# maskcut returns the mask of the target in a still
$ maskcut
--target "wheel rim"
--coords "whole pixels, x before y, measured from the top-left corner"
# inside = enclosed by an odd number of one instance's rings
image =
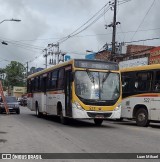
[[[138,120],[141,122],[145,120],[146,118],[145,114],[143,113],[139,113],[138,116]]]

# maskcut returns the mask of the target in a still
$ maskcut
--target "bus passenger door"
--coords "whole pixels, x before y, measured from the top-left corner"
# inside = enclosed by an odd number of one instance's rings
[[[71,80],[72,76],[72,73],[71,66],[69,66],[65,68],[65,112],[66,116],[71,117],[72,117],[72,89],[71,91],[72,87],[72,78]]]

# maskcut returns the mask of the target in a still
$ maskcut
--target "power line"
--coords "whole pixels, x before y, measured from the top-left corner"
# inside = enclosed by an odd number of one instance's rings
[[[110,7],[109,5],[106,11],[103,11],[103,10],[109,3],[109,2],[103,6],[94,16],[90,19],[76,30],[67,36],[57,41],[60,43],[62,43],[70,38],[75,36],[79,34],[88,28],[96,22],[103,16],[107,13],[105,12],[108,12],[110,8]],[[94,20],[87,26],[81,30],[79,32],[78,30],[84,26],[85,23],[86,26],[87,23],[97,15],[97,13],[101,12],[102,10],[102,13]],[[117,5],[120,5],[128,2],[132,0],[127,0],[122,3]],[[77,31],[77,32],[76,34],[75,31]]]
[[[109,7],[105,12],[105,13],[103,13],[100,15],[87,26],[78,32],[72,35],[70,35],[63,40],[59,41],[58,42],[62,43],[70,38],[75,36],[79,34],[88,28],[92,25],[102,17],[109,9]]]
[[[103,6],[101,10],[100,10],[94,15],[85,23],[78,28],[76,30],[66,37],[62,38],[62,41],[59,43],[61,43],[72,37],[73,37],[79,34],[88,28],[101,18],[109,9],[109,8],[104,12],[99,15],[98,14],[106,7],[108,3],[107,4]],[[32,48],[38,50],[42,50],[42,48],[38,46],[35,46],[27,44],[21,43],[16,43],[21,41],[17,41],[13,42],[9,41],[8,42],[13,44],[17,46],[18,47],[24,48],[25,49],[30,50],[30,48]],[[90,22],[95,16],[97,16],[96,19],[94,19],[89,25],[88,22]],[[122,1],[121,4],[124,3],[128,2],[129,0],[127,1]],[[34,60],[37,59],[37,56],[36,56]],[[85,27],[82,29],[80,28]],[[86,27],[84,26],[87,25]],[[32,59],[31,62],[33,61]]]
[[[133,35],[131,39],[132,42],[133,39],[140,27],[143,23],[146,17],[150,11],[153,6],[155,2],[155,0],[153,0],[152,4],[151,4],[146,13],[139,25],[137,29]]]
[[[95,34],[83,35],[75,36],[76,38],[85,37],[99,36],[103,36],[113,34],[111,33],[105,33],[107,34],[101,33],[103,34]],[[35,40],[40,41],[41,41],[53,39],[57,39],[57,40],[61,38],[59,37],[55,38],[45,38],[39,39],[27,40],[13,41],[15,42],[19,42],[23,41],[21,42],[26,41],[37,41]],[[137,31],[138,32],[149,31],[154,30],[152,31],[156,30],[160,30],[160,28],[154,28],[150,29],[142,29]],[[124,34],[136,32],[136,31],[128,31],[124,32],[126,31],[120,31],[122,32],[117,32],[117,34]],[[6,38],[2,39],[2,37],[0,40],[6,40]],[[41,47],[41,49],[43,48],[45,47]],[[38,47],[40,47],[39,45]]]
[[[118,5],[120,5],[128,2],[132,0],[125,0],[123,1],[118,1]]]
[[[158,40],[160,39],[160,37],[156,37],[158,38],[152,38],[140,40],[133,41],[123,42],[126,43],[132,43],[145,41]]]
[[[63,41],[68,39],[69,38],[73,35],[75,35],[76,32],[80,33],[77,31],[79,30],[83,27],[88,23],[102,11],[109,3],[110,2],[107,3],[97,12],[83,24],[71,33],[67,36],[59,40],[58,42],[63,42]]]
[[[8,43],[13,44],[18,46],[31,48],[35,49],[39,49],[41,50],[44,48],[42,47],[30,44],[24,43],[17,43],[17,41],[5,38],[1,37],[0,36],[0,40],[3,41],[7,42]]]
[[[156,40],[160,39],[160,37],[156,37],[158,38],[151,38],[140,40],[131,41],[125,42],[124,43],[128,44],[129,43],[133,43],[137,42],[146,41]],[[79,55],[87,55],[85,54],[74,51],[69,51],[64,53],[69,53]],[[139,52],[137,53],[142,52],[144,52],[152,49],[155,47],[153,47],[149,48],[150,49],[140,51],[132,52],[133,54]],[[29,62],[30,63],[34,61],[42,55],[43,54],[41,54],[37,56],[33,59],[27,62]],[[103,48],[104,50],[104,48],[106,45],[107,44],[103,45],[97,53],[99,53]]]
[[[85,37],[100,36],[104,36],[112,34],[113,33],[105,33],[107,34],[101,33],[103,34],[95,34],[83,35],[75,36],[76,38]],[[151,29],[144,29],[138,30],[137,32],[150,31],[160,30],[160,28],[153,28]],[[122,32],[117,32],[117,34],[123,34],[132,33],[137,31],[121,31]],[[37,40],[42,40],[57,39],[61,39],[57,37],[58,38],[48,38],[39,39]],[[5,39],[4,37],[4,40],[1,36],[0,40],[3,41],[8,42],[6,37]],[[38,39],[34,39],[32,40],[20,40],[23,41],[34,41]],[[12,42],[12,41],[8,41],[11,42],[13,44],[14,42],[20,42],[18,41],[13,40],[13,43]],[[41,47],[39,49],[41,50],[45,47],[35,46],[37,47]],[[31,45],[30,47],[34,46],[35,45]],[[21,45],[20,43],[19,45]]]

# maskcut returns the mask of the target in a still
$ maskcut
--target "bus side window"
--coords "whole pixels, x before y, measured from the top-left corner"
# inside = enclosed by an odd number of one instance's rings
[[[52,74],[51,85],[51,89],[56,89],[57,87],[57,83],[58,75],[58,71],[53,71]]]
[[[152,86],[151,82],[152,84],[153,73],[148,71],[144,72],[141,72],[137,73],[136,77],[135,86],[135,90],[138,91],[147,91],[151,90],[151,84]]]
[[[58,78],[58,89],[63,89],[64,87],[64,69],[60,69],[59,71]]]
[[[157,71],[156,74],[155,78],[154,91],[160,91],[160,71]]]
[[[135,88],[138,89],[138,81],[136,81],[135,84]]]
[[[122,76],[122,88],[123,92],[129,92],[130,90],[130,86],[132,78],[126,75],[124,76]]]
[[[47,75],[46,73],[44,77],[44,75],[40,76],[39,82],[40,86],[40,89],[39,90],[43,92],[45,93],[43,94],[46,94],[47,88],[47,87],[48,73]]]
[[[155,85],[155,91],[160,91],[160,84],[157,82]]]

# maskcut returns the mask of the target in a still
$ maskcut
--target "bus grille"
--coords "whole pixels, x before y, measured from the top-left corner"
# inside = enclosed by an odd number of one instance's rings
[[[101,116],[99,117],[103,117],[106,118],[111,116],[113,114],[111,113],[97,113],[87,112],[88,116],[93,118]]]

